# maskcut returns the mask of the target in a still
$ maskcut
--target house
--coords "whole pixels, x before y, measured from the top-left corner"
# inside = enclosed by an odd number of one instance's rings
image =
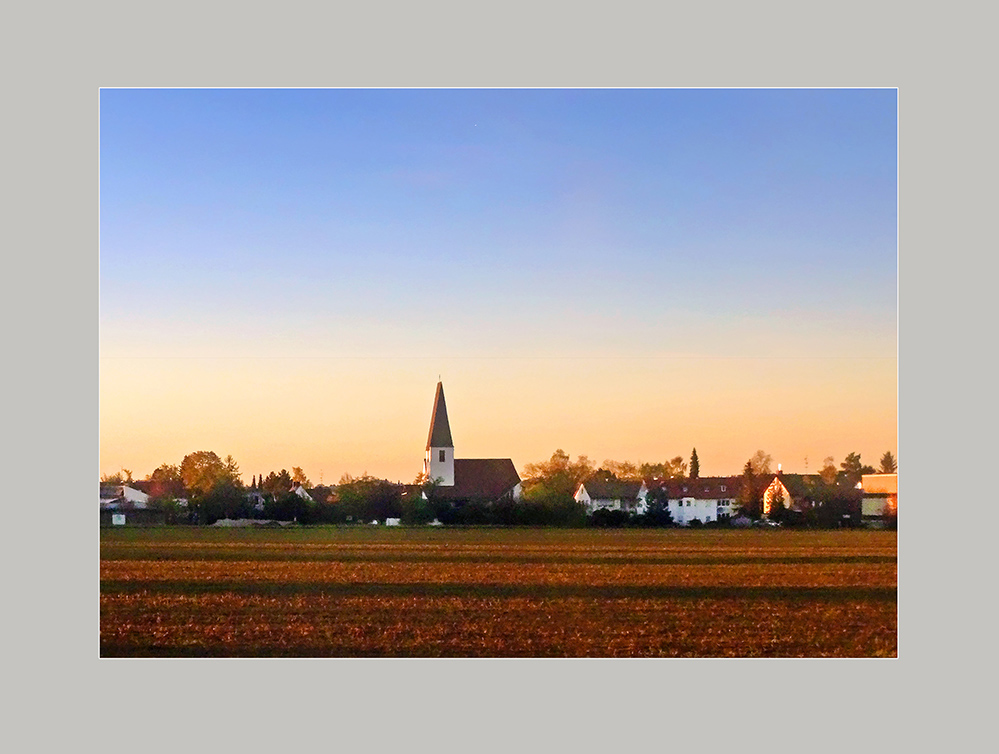
[[[127,485],[100,485],[100,509],[114,510],[121,509],[144,509],[148,507],[150,496],[135,487]]]
[[[99,520],[101,526],[124,525],[152,525],[165,523],[166,515],[164,511],[150,504],[150,496],[129,484],[123,485],[100,485],[100,511]]]
[[[897,479],[897,473],[889,474],[862,474],[861,485],[863,495],[861,502],[861,514],[862,522],[869,524],[882,522],[886,516],[897,515],[897,502],[898,498]]]
[[[246,497],[247,501],[252,508],[259,512],[264,510],[265,500],[264,494],[260,490],[251,488],[246,493]]]
[[[685,527],[696,519],[703,524],[729,518],[738,506],[738,498],[741,487],[741,477],[703,477],[660,480],[658,479],[648,480],[644,483],[648,490],[663,490],[668,500],[667,508],[674,523]]]
[[[779,504],[785,509],[791,509],[795,507],[795,501],[793,496],[784,483],[782,478],[782,474],[779,472],[764,490],[762,496],[762,514],[764,518],[769,518],[774,511],[775,506]]]
[[[454,446],[450,429],[442,383],[438,381],[425,454],[424,472],[429,480],[437,482],[431,493],[432,498],[454,503],[477,502],[494,502],[505,498],[520,500],[522,488],[520,478],[510,458],[471,459],[456,459]]]
[[[288,492],[295,495],[308,502],[329,502],[335,488],[324,486],[317,486],[308,491],[300,482],[293,482]],[[265,508],[268,494],[258,489],[251,488],[246,493],[246,498],[251,507],[258,512],[263,512]]]
[[[648,489],[645,482],[610,480],[592,477],[578,485],[573,496],[577,503],[586,506],[586,513],[591,514],[598,509],[615,510],[620,510],[631,513],[642,514],[646,511],[646,496]]]

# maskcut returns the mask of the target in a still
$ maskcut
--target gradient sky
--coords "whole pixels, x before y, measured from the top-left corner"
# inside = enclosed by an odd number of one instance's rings
[[[344,472],[410,481],[420,471],[437,378],[443,379],[457,457],[511,457],[519,470],[559,449],[594,460],[660,461],[698,449],[702,475],[735,474],[758,448],[793,472],[818,470],[824,457],[857,452],[873,466],[886,449],[897,455],[897,97],[896,90],[459,90],[103,90],[100,96],[100,473],[128,468],[137,479],[198,449],[234,455],[245,477],[300,465],[313,482],[336,482]]]

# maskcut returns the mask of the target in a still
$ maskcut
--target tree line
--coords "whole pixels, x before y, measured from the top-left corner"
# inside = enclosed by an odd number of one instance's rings
[[[144,479],[153,505],[165,510],[168,522],[210,524],[221,518],[260,518],[297,521],[303,524],[368,522],[396,518],[407,524],[425,524],[436,520],[444,524],[563,526],[635,524],[653,526],[671,525],[664,491],[652,490],[647,499],[647,512],[639,517],[616,511],[598,511],[588,516],[573,496],[579,484],[590,479],[622,481],[698,479],[700,462],[694,447],[688,462],[681,455],[662,462],[640,463],[606,460],[598,467],[583,454],[574,460],[560,448],[549,459],[526,464],[522,478],[522,500],[468,501],[458,505],[435,497],[436,480],[429,480],[421,473],[410,485],[400,485],[365,474],[357,478],[345,473],[335,487],[313,486],[301,467],[253,476],[250,486],[243,485],[237,461],[230,455],[222,458],[212,451],[196,451],[185,456],[179,465],[163,464]],[[836,468],[833,457],[827,457],[817,477],[822,481],[806,480],[809,498],[821,502],[834,515],[840,506],[852,504],[856,495],[851,491],[864,473],[876,473],[873,467],[863,464],[859,453],[850,453]],[[745,463],[738,503],[739,511],[757,519],[762,513],[763,493],[772,478],[772,457],[760,449]],[[125,484],[133,481],[131,471],[124,469],[118,474],[101,476],[102,484]],[[792,519],[788,501],[775,500],[772,518]],[[879,472],[897,473],[897,461],[889,451],[881,457]],[[311,501],[294,492],[298,485],[310,491]],[[177,502],[182,498],[188,501],[186,509]]]

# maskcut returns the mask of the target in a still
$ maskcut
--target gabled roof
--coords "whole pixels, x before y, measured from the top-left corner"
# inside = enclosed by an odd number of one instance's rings
[[[582,483],[591,499],[633,500],[637,498],[643,482],[625,481],[605,481],[592,478]]]
[[[662,480],[648,480],[646,484],[649,489],[665,489],[670,499],[690,498],[697,499],[727,499],[737,497],[741,488],[742,479],[739,475],[730,477],[701,477],[693,479],[686,478]]]
[[[454,448],[448,420],[442,384],[439,380],[437,387],[427,446],[427,450],[433,447],[440,448]]]
[[[511,459],[454,459],[454,485],[449,487],[441,486],[434,489],[432,497],[443,500],[473,500],[494,501],[509,493],[521,480]]]
[[[774,478],[778,477],[785,488],[794,499],[801,499],[809,497],[813,489],[824,484],[820,475],[816,474],[803,474],[781,473],[765,475],[758,478],[764,489],[772,483]]]

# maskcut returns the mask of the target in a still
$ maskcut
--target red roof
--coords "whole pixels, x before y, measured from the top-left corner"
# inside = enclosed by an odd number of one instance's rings
[[[742,482],[742,476],[731,476],[729,477],[703,477],[691,479],[646,480],[646,484],[649,490],[662,488],[667,490],[669,498],[718,499],[727,499],[737,497],[741,488]]]

